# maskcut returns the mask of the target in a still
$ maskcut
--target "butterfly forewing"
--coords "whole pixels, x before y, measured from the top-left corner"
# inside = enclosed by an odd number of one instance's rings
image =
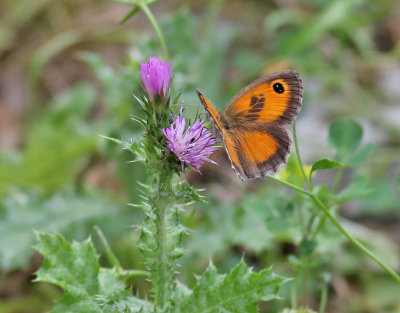
[[[283,71],[285,72],[274,73],[263,76],[242,89],[230,102],[225,109],[224,114],[230,117],[244,119],[253,122],[264,122],[262,123],[276,122],[280,124],[288,124],[292,123],[300,110],[302,101],[302,83],[299,74],[295,71]]]
[[[214,127],[217,132],[217,136],[222,138],[223,142],[232,165],[233,169],[238,173],[240,165],[239,161],[239,157],[236,150],[236,142],[232,141],[234,137],[229,134],[220,119],[220,114],[216,108],[205,98],[201,92],[197,89],[196,91],[206,111],[209,118],[214,125]]]

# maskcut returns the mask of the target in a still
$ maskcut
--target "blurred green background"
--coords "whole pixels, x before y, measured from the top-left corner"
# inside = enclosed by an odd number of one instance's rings
[[[139,136],[141,129],[129,118],[138,111],[132,95],[140,91],[139,62],[153,55],[163,58],[159,43],[145,15],[140,11],[125,24],[119,23],[132,7],[124,4],[103,0],[2,0],[0,4],[0,312],[47,312],[62,292],[52,285],[31,282],[43,259],[31,248],[35,243],[34,231],[60,232],[70,240],[81,240],[90,236],[98,243],[92,225],[99,225],[125,268],[143,269],[136,242],[138,235],[131,226],[141,222],[143,213],[126,204],[138,202],[137,183],[146,179],[146,168],[129,162],[131,155],[98,135],[127,139]],[[335,156],[328,142],[329,125],[337,119],[350,119],[358,122],[363,130],[359,160],[345,168],[336,189],[344,191],[351,187],[351,196],[341,195],[346,202],[336,207],[341,223],[395,269],[400,271],[400,3],[395,0],[281,0],[271,1],[253,0],[205,1],[162,0],[150,6],[164,34],[174,72],[173,95],[182,92],[181,100],[189,117],[203,111],[194,91],[198,87],[220,110],[239,89],[263,74],[290,68],[295,69],[301,74],[304,84],[304,104],[296,124],[302,160],[309,165],[319,158]],[[186,172],[191,184],[203,188],[208,203],[188,208],[183,222],[193,231],[185,240],[186,254],[181,261],[180,279],[189,285],[194,283],[194,274],[203,271],[211,258],[222,272],[228,272],[242,257],[257,269],[272,266],[276,273],[292,278],[302,265],[297,257],[302,247],[302,219],[309,213],[311,204],[292,192],[264,179],[242,183],[231,169],[224,152],[221,148],[213,157],[220,165],[203,166],[203,175]],[[298,285],[304,303],[317,311],[321,290],[328,288],[327,312],[400,313],[400,287],[394,280],[352,246],[327,223],[318,238],[318,245],[306,266],[309,270],[307,290]],[[277,312],[290,305],[290,283],[281,290],[282,300],[260,305],[260,312]],[[319,172],[313,180],[322,186],[333,187],[336,170]],[[132,282],[134,290],[144,297],[149,287],[146,281],[138,279]],[[296,176],[292,159],[280,175]]]

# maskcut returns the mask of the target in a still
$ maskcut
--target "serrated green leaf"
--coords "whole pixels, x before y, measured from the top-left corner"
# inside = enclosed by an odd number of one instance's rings
[[[210,313],[230,312],[231,313],[253,313],[257,312],[257,305],[259,301],[268,301],[277,298],[277,293],[284,281],[284,279],[272,273],[272,269],[266,269],[258,273],[253,272],[242,260],[228,275],[220,275],[216,269],[211,263],[203,275],[197,278],[197,284],[190,295],[186,290],[176,295],[179,299],[175,312],[180,313],[194,312],[199,313],[205,312]]]
[[[174,196],[177,200],[192,201],[201,202],[205,202],[204,197],[200,194],[200,190],[197,189],[189,184],[185,182],[181,182],[174,184],[172,187],[174,195]]]
[[[42,233],[37,233],[37,237],[38,243],[35,248],[39,252],[45,257],[42,267],[38,271],[36,281],[41,281],[53,283],[63,288],[68,294],[68,288],[72,288],[72,293],[78,294],[86,291],[90,294],[93,294],[99,290],[99,282],[97,278],[99,272],[98,257],[92,244],[89,240],[79,243],[75,242],[71,245],[59,234],[53,235]],[[94,311],[91,308],[90,312]],[[82,288],[83,290],[78,290]]]
[[[337,161],[331,160],[325,158],[315,162],[312,166],[310,174],[311,177],[311,175],[314,171],[324,169],[331,169],[341,167],[343,166],[343,164]]]
[[[101,269],[98,263],[98,258],[94,247],[90,239],[83,242],[68,243],[61,235],[57,234],[54,235],[42,233],[37,233],[37,237],[38,243],[35,248],[44,256],[44,261],[42,267],[36,272],[37,276],[36,281],[48,282],[60,286],[64,291],[64,296],[54,307],[51,312],[56,313],[64,313],[69,312],[80,313],[143,312],[150,312],[152,304],[134,297],[126,290],[125,285],[115,270],[107,269]]]
[[[334,150],[336,154],[336,158],[343,161],[343,158],[353,151],[357,149],[361,141],[362,135],[363,134],[362,127],[357,122],[349,120],[340,120],[333,122],[330,126],[329,131],[329,135],[328,139]]]
[[[127,141],[125,140],[121,140],[114,138],[101,135],[102,138],[109,140],[122,146],[123,148],[124,149],[129,151],[133,154],[135,158],[132,162],[142,162],[144,163],[147,159],[147,155],[142,143],[138,143],[132,140]]]

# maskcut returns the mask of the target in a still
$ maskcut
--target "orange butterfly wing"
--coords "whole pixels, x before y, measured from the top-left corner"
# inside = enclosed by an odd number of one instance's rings
[[[302,84],[300,76],[294,71],[284,71],[284,72],[269,74],[258,79],[240,91],[229,103],[223,113],[219,113],[201,93],[197,91],[203,105],[222,136],[225,146],[233,167],[242,180],[248,178],[264,177],[267,173],[275,172],[281,164],[285,163],[289,154],[291,142],[289,134],[284,125],[293,122],[301,108],[302,100]]]
[[[286,162],[289,155],[289,151],[291,143],[290,137],[287,130],[283,127],[278,126],[272,127],[259,127],[255,126],[245,131],[236,133],[232,133],[232,144],[238,156],[240,167],[236,169],[236,173],[240,176],[243,181],[246,178],[254,178],[263,177],[268,173],[276,172],[280,165]]]
[[[276,122],[282,124],[287,124],[292,123],[300,110],[302,101],[302,82],[300,76],[296,71],[289,70],[281,72],[269,74],[262,77],[253,82],[241,90],[230,102],[225,109],[224,114],[233,118],[241,117],[251,121],[263,122],[267,123],[272,122]]]

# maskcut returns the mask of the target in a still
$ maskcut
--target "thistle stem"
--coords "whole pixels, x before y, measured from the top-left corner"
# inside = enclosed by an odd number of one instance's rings
[[[174,270],[168,267],[170,263],[168,259],[166,248],[167,243],[166,232],[168,226],[166,217],[167,203],[160,195],[167,189],[170,182],[171,177],[169,173],[161,173],[158,177],[158,182],[157,195],[154,201],[153,210],[157,216],[156,223],[157,231],[155,237],[157,248],[155,259],[156,266],[154,271],[152,274],[155,279],[156,289],[155,298],[156,307],[163,309],[166,307],[172,284]]]
[[[166,60],[168,60],[168,52],[167,47],[165,43],[164,38],[161,31],[159,26],[154,16],[149,8],[145,2],[139,1],[138,5],[146,15],[148,19],[152,25],[157,35],[160,42],[163,53]]]
[[[158,211],[157,222],[157,231],[156,240],[158,244],[158,253],[159,259],[155,261],[158,263],[158,267],[159,275],[160,280],[158,286],[158,291],[156,294],[156,301],[157,307],[164,308],[166,303],[167,287],[167,282],[163,274],[167,272],[166,269],[167,260],[166,262],[165,243],[166,245],[165,238],[165,229],[166,225],[165,220],[165,208],[161,205],[160,207],[155,209]]]

